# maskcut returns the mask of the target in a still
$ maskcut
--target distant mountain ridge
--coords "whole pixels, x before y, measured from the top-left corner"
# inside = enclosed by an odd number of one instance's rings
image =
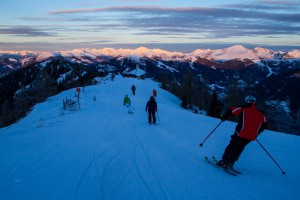
[[[145,47],[140,47],[136,49],[116,49],[112,48],[94,49],[76,49],[67,51],[45,52],[23,51],[0,51],[0,67],[0,71],[9,71],[33,62],[40,62],[49,58],[60,56],[68,58],[76,62],[87,63],[93,63],[103,56],[116,57],[126,57],[139,59],[144,57],[153,58],[157,58],[165,60],[180,61],[190,61],[192,62],[200,58],[218,61],[227,61],[236,59],[241,60],[249,60],[255,63],[267,59],[283,60],[286,59],[300,59],[300,50],[295,50],[287,52],[278,51],[274,51],[264,48],[257,47],[251,50],[248,49],[240,45],[236,45],[228,48],[214,50],[208,49],[198,49],[190,53],[172,52],[159,49],[149,49]]]

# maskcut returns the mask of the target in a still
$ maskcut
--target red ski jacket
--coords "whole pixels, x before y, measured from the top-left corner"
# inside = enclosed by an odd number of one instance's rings
[[[234,106],[229,109],[226,113],[222,119],[223,120],[227,119],[230,116],[240,116],[239,121],[235,131],[241,137],[250,140],[255,140],[260,133],[267,127],[267,120],[263,113],[259,110],[257,108],[255,104],[251,103],[241,107]]]

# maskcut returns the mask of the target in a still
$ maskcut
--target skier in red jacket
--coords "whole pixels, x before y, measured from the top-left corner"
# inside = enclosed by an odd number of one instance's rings
[[[230,143],[228,145],[225,150],[221,160],[216,164],[219,166],[225,168],[231,168],[238,159],[247,144],[252,141],[256,139],[259,134],[267,127],[267,120],[262,111],[258,110],[255,104],[256,100],[254,96],[247,96],[245,99],[245,105],[240,107],[234,106],[228,109],[226,113],[221,117],[221,120],[224,121],[230,117],[239,116],[239,121],[236,127],[235,132],[231,137]]]

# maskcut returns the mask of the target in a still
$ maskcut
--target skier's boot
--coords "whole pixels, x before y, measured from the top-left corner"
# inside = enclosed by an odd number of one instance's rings
[[[222,168],[226,169],[230,168],[229,167],[228,163],[223,160],[221,160],[217,162],[216,165]]]
[[[216,165],[220,167],[223,167],[224,164],[223,160],[221,160],[217,162]]]
[[[229,163],[227,167],[229,169],[233,169],[233,164],[231,163]]]

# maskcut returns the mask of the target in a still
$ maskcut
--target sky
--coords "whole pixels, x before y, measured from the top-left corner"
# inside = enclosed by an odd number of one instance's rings
[[[75,88],[51,97],[44,102],[37,104],[29,115],[11,126],[0,129],[0,200],[7,200],[100,200],[150,200],[154,199],[165,200],[193,200],[197,199],[214,200],[298,200],[300,196],[299,190],[300,168],[299,152],[300,148],[300,136],[292,135],[266,130],[259,135],[258,140],[271,155],[286,174],[282,175],[281,171],[263,149],[254,141],[247,145],[239,159],[234,166],[243,174],[233,176],[207,163],[203,157],[214,155],[220,159],[237,123],[226,121],[221,124],[206,141],[202,142],[221,120],[193,113],[180,107],[180,99],[160,88],[159,84],[149,79],[142,80],[123,78],[117,75],[113,81],[104,81],[100,84],[85,87],[80,94],[80,108],[78,108],[77,99],[74,94]],[[158,105],[157,120],[157,125],[148,125],[145,107],[154,88],[157,92],[156,100]],[[128,114],[122,101],[126,93],[131,99],[134,114]],[[62,100],[67,97],[76,103],[70,109],[62,110]],[[131,87],[133,83],[136,87],[136,93],[132,96]],[[202,149],[198,143],[203,143]],[[111,80],[111,76],[106,79]]]
[[[241,0],[119,0],[102,1],[93,0],[11,0],[7,1],[0,1],[0,50],[22,50],[45,51],[71,50],[78,48],[102,48],[106,47],[119,48],[136,48],[143,46],[150,48],[158,48],[170,51],[177,51],[188,53],[196,49],[218,49],[240,44],[248,48],[261,47],[284,51],[300,49],[300,0],[257,0],[253,1]]]

